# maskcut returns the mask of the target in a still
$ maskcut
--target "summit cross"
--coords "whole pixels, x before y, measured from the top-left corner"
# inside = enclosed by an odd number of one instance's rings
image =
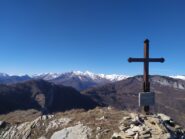
[[[130,62],[143,62],[144,64],[144,71],[143,80],[144,78],[143,87],[143,91],[146,92],[150,92],[150,88],[149,73],[149,63],[152,62],[160,62],[162,63],[166,60],[163,58],[150,58],[149,55],[149,41],[147,38],[144,42],[144,58],[130,58],[129,57],[128,62],[132,63]],[[150,106],[144,106],[144,111],[147,113],[149,113],[150,108],[148,107]]]

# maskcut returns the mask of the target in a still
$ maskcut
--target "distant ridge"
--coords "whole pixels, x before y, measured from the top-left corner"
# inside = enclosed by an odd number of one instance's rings
[[[84,72],[78,71],[71,71],[73,72],[57,73],[50,73],[36,74],[31,76],[27,75],[21,76],[16,76],[18,75],[11,76],[7,74],[3,73],[0,74],[0,84],[11,84],[18,83],[30,80],[36,80],[40,79],[54,83],[58,85],[62,85],[74,87],[76,89],[80,91],[83,90],[93,87],[102,85],[122,80],[127,78],[130,76],[113,74],[112,75],[100,74],[96,74],[88,71]]]
[[[93,108],[97,106],[97,103],[96,103],[88,97],[79,93],[78,91],[71,87],[67,87],[50,83],[43,80],[32,80],[23,83],[19,83],[10,85],[0,85],[0,114],[2,114],[10,112],[17,110],[22,110],[35,109],[44,113],[57,112],[64,111],[76,108],[80,108],[89,109]]]
[[[58,73],[46,73],[31,75],[25,75],[21,76],[17,75],[9,75],[5,73],[0,73],[0,84],[9,84],[20,83],[31,80],[36,80],[40,79],[54,83],[58,85],[70,86],[80,91],[88,89],[94,87],[101,86],[106,84],[120,81],[128,78],[131,77],[126,75],[110,74],[111,75],[103,74],[99,74],[93,73],[89,71],[82,72],[80,71],[70,71],[72,72]],[[174,79],[178,79],[185,80],[185,76],[181,75],[177,75],[179,76],[166,76]]]
[[[111,106],[115,107],[119,109],[125,109],[138,110],[138,96],[139,92],[142,92],[143,80],[142,76],[135,76],[121,81],[108,84],[98,87],[93,88],[83,91],[82,92],[82,93],[87,95],[94,99],[93,100],[102,105]],[[151,91],[155,92],[156,98],[156,103],[155,108],[157,112],[159,112],[167,114],[180,123],[185,127],[185,116],[184,118],[185,112],[185,81],[180,79],[175,79],[170,77],[155,75],[150,77]]]

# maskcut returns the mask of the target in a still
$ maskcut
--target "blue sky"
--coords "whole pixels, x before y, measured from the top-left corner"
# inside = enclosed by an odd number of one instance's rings
[[[150,52],[151,57],[160,57],[162,56],[166,58],[166,62],[162,64],[160,63],[152,63],[150,67],[151,74],[175,75],[180,74],[185,74],[185,13],[185,0],[77,0],[15,0],[0,0],[0,71],[12,74],[30,74],[46,72],[62,72],[74,70],[79,70],[83,71],[88,70],[98,73],[104,73],[108,74],[112,73],[134,75],[143,73],[143,65],[138,63],[129,64],[126,59],[131,56],[136,57],[143,57],[143,42],[145,38],[150,38]]]

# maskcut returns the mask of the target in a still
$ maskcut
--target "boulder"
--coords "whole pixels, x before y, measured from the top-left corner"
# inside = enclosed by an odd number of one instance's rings
[[[0,128],[4,128],[6,125],[7,124],[3,121],[0,121]]]
[[[72,119],[61,117],[63,118],[57,119],[53,119],[55,120],[50,121],[45,131],[48,132],[49,132],[49,130],[57,129],[57,128],[67,125],[71,120]]]
[[[124,127],[126,126],[122,125],[118,127],[120,128],[119,129],[122,131],[125,131],[129,129],[129,127]]]
[[[129,136],[133,136],[137,133],[134,132],[130,129],[129,128],[126,132],[126,135]]]
[[[71,127],[65,128],[61,130],[54,133],[51,137],[51,139],[89,139],[89,138],[91,135],[92,130],[88,127],[87,127],[82,124],[78,124],[78,125]]]
[[[161,113],[157,115],[164,121],[170,121],[172,119],[170,117],[164,114]]]
[[[112,138],[113,139],[125,139],[125,134],[122,132],[118,133],[113,133]]]
[[[138,132],[142,131],[142,127],[138,126],[134,126],[134,127],[130,129],[134,132]]]

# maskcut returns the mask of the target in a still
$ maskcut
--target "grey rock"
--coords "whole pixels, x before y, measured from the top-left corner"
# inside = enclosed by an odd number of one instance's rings
[[[134,136],[134,139],[139,139],[139,133],[135,133],[137,134]]]
[[[123,117],[123,120],[130,120],[132,118],[129,116],[125,116],[127,117]]]
[[[97,120],[104,120],[108,118],[104,116],[103,116]]]
[[[0,128],[3,128],[6,124],[4,121],[0,121]]]
[[[54,133],[51,137],[51,139],[89,139],[89,138],[91,135],[92,130],[88,127],[85,126],[81,124],[79,124],[73,127],[65,128],[61,130]]]
[[[146,138],[150,138],[151,136],[151,134],[147,133],[149,134],[140,135],[142,136],[140,137],[145,139]]]
[[[129,136],[133,136],[137,133],[134,132],[130,129],[129,128],[126,132],[126,135]]]
[[[113,139],[125,139],[126,138],[124,133],[122,132],[118,133],[113,133],[112,138]]]
[[[101,131],[101,127],[97,127],[96,129],[98,132]]]
[[[46,137],[42,136],[39,138],[37,139],[48,139]]]
[[[48,119],[50,118],[47,116],[41,116],[39,117],[34,120],[30,122],[25,122],[17,125],[13,125],[10,127],[6,129],[6,131],[1,134],[0,133],[0,138],[5,139],[29,139],[32,131],[32,129],[37,128],[41,128],[44,124],[44,122]]]
[[[157,115],[164,121],[170,121],[172,119],[170,117],[164,114],[161,114],[161,113]]]
[[[146,115],[148,116],[139,115],[132,113],[130,115],[131,118],[132,119],[123,117],[123,118],[120,123],[119,130],[120,128],[120,132],[118,133],[114,133],[113,136],[116,139],[128,139],[126,138],[139,139],[149,138],[154,139],[171,139],[175,137],[180,139],[180,138],[184,139],[185,134],[181,127],[175,124],[174,122],[170,123],[172,121],[170,117],[163,114],[153,115]],[[137,124],[135,123],[138,122]]]
[[[138,132],[142,131],[142,127],[136,126],[134,126],[134,127],[130,129],[134,132]]]
[[[129,129],[129,127],[124,127],[126,126],[122,125],[118,127],[120,128],[119,129],[122,131],[125,131]]]
[[[152,129],[147,128],[149,129],[147,129],[141,132],[142,135],[149,134],[151,130]]]
[[[67,125],[71,120],[72,119],[61,117],[63,118],[57,119],[53,119],[55,120],[50,121],[45,131],[48,132],[52,129],[53,130],[54,129],[58,129],[56,128],[61,127]]]

